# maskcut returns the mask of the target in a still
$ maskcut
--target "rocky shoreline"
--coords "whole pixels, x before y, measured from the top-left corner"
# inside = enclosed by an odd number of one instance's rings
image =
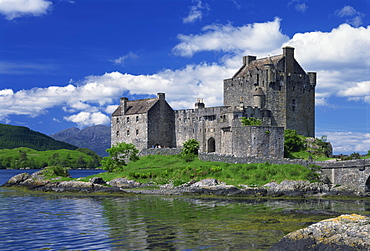
[[[370,217],[354,214],[350,215],[340,215],[339,217],[327,219],[311,225],[306,228],[295,231],[285,236],[276,244],[268,251],[279,251],[314,250],[337,251],[337,250],[346,251],[370,250]]]
[[[120,194],[174,195],[208,195],[258,197],[286,197],[335,196],[339,195],[354,196],[368,196],[368,194],[362,194],[357,191],[349,191],[342,188],[341,189],[331,188],[328,184],[320,183],[311,183],[307,181],[291,181],[287,180],[280,183],[272,182],[260,187],[250,187],[243,185],[238,187],[220,182],[215,179],[207,179],[199,181],[191,181],[176,187],[171,184],[156,186],[152,184],[142,184],[135,181],[122,178],[116,178],[106,183],[102,178],[94,177],[88,182],[84,182],[76,180],[68,181],[49,180],[44,178],[41,172],[37,172],[31,175],[26,173],[19,174],[11,178],[3,187],[24,187],[34,191],[51,192],[105,193]],[[306,228],[293,232],[284,237],[269,250],[271,251],[288,250],[325,250],[329,251],[340,250],[370,250],[370,218],[365,216],[357,215],[350,215],[328,214],[327,216],[334,215],[339,217],[321,221],[311,225]]]
[[[107,182],[100,178],[95,177],[88,182],[84,182],[76,180],[68,181],[58,181],[57,179],[51,180],[45,179],[39,171],[31,175],[26,173],[22,173],[15,176],[10,179],[2,186],[9,187],[25,187],[31,190],[47,192],[77,192],[92,193],[96,192],[119,193],[145,194],[160,195],[212,195],[235,196],[268,197],[311,197],[334,196],[347,196],[368,197],[369,194],[358,191],[346,189],[345,187],[331,187],[327,184],[321,182],[311,183],[308,181],[298,181],[286,180],[279,183],[271,182],[261,187],[250,187],[246,185],[241,185],[237,187],[233,185],[228,185],[215,179],[205,179],[197,182],[193,181],[177,186],[170,184],[163,185],[145,184],[123,178],[117,178]]]

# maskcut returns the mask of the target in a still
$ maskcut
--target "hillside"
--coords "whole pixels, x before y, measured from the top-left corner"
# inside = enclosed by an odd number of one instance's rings
[[[50,135],[53,139],[61,141],[77,146],[81,148],[87,148],[97,153],[98,155],[103,157],[108,156],[107,152],[105,150],[110,147],[111,139],[111,134],[110,127],[105,125],[97,125],[95,126],[88,127],[81,130],[77,128],[73,127],[73,128],[66,129],[57,133]]]
[[[46,135],[29,129],[29,128],[22,126],[17,126],[2,124],[0,124],[0,149],[12,149],[20,147],[26,147],[31,148],[35,150],[41,151],[50,150],[65,149],[74,150],[78,148],[71,144],[64,142],[56,140]]]
[[[100,166],[100,157],[95,153],[88,149],[84,148],[79,148],[76,150],[61,149],[55,150],[39,151],[32,149],[24,147],[9,149],[0,149],[0,169],[41,169],[48,166],[56,166],[67,167],[72,169],[85,168],[96,168]]]

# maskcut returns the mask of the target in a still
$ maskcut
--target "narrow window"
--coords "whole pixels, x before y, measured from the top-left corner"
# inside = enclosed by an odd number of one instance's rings
[[[139,133],[139,130],[137,128],[136,130],[136,135],[140,134]]]
[[[119,124],[119,118],[116,118],[116,123]]]
[[[127,123],[131,122],[130,121],[130,118],[128,116],[127,118]]]
[[[116,131],[116,136],[119,137],[119,131]]]
[[[128,129],[127,131],[127,136],[131,135],[130,134],[130,131]]]
[[[136,116],[136,122],[140,121],[139,120],[139,116]]]

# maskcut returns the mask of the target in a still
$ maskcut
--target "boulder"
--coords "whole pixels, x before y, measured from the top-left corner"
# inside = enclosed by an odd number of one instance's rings
[[[285,236],[276,244],[269,251],[278,251],[282,250],[286,251],[307,250],[324,250],[328,251],[341,250],[370,250],[370,217],[354,214],[353,214],[351,215],[342,215],[338,217],[325,220],[319,222],[311,225],[306,228],[295,231]]]
[[[108,184],[115,187],[126,188],[132,188],[141,186],[141,183],[137,182],[133,180],[129,180],[124,178],[117,178],[108,182]]]
[[[31,175],[27,173],[21,173],[19,174],[14,176],[9,179],[4,185],[7,186],[18,185],[26,180],[31,178]]]
[[[301,181],[285,180],[280,183],[275,182],[271,182],[267,184],[264,185],[264,188],[266,188],[268,192],[268,195],[276,196],[277,195],[290,195],[294,196],[307,194],[311,194],[327,192],[331,191],[329,185],[321,182],[316,182],[312,183],[308,181]]]
[[[89,180],[89,181],[94,184],[104,185],[107,183],[100,177],[94,177]]]

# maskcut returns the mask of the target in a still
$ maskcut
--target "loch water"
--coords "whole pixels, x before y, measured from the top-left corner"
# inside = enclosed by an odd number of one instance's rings
[[[370,214],[370,200],[344,200],[300,199],[290,200],[258,198],[254,199],[219,197],[179,196],[115,195],[67,194],[32,192],[22,189],[0,187],[0,250],[267,250],[287,233],[307,226],[312,223],[331,217],[307,213],[302,214],[292,210],[321,210],[348,213]],[[8,175],[12,176],[17,170],[0,170],[0,182],[5,184]],[[87,176],[82,169],[71,176]]]

